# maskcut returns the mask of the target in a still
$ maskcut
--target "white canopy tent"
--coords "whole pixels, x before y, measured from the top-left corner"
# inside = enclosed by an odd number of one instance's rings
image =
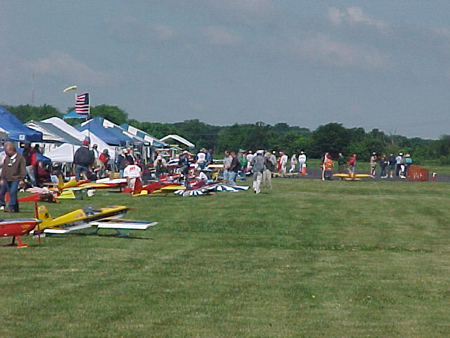
[[[71,163],[73,160],[74,155],[76,151],[80,146],[67,143],[65,143],[53,150],[46,153],[45,156],[49,157],[52,161],[52,162],[61,163]]]
[[[162,142],[171,143],[165,141],[172,140],[177,141],[177,142],[185,145],[189,147],[190,148],[195,148],[195,145],[189,141],[182,137],[178,135],[168,135],[159,140]]]
[[[115,159],[116,151],[115,147],[110,146],[98,137],[96,136],[94,132],[86,130],[82,132],[78,131],[78,130],[61,119],[56,117],[53,117],[48,119],[42,121],[42,122],[51,124],[67,133],[81,141],[85,140],[88,136],[91,142],[91,146],[92,145],[97,143],[99,152],[101,152],[105,149],[108,149],[109,154],[113,160]],[[56,150],[63,146],[64,144],[56,149]],[[70,163],[73,159],[73,155],[70,161]],[[67,147],[64,149],[68,149]]]

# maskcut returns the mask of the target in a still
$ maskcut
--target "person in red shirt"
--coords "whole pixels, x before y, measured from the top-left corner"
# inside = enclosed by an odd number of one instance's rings
[[[353,154],[350,159],[349,162],[349,169],[350,173],[355,173],[356,161],[357,154]]]
[[[331,180],[332,174],[332,170],[334,166],[334,163],[331,157],[331,155],[327,155],[323,163],[324,171],[324,179],[327,180]]]
[[[109,154],[108,149],[104,149],[100,155],[99,156],[99,160],[102,162],[103,166],[102,170],[101,171],[100,176],[103,177],[106,175],[109,170],[109,168],[108,163],[110,159],[110,155]]]

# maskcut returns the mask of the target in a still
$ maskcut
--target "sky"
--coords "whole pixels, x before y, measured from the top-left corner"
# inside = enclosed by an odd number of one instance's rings
[[[363,127],[368,131],[377,128],[388,134],[435,139],[450,132],[450,1],[446,0],[369,0],[350,1],[304,0],[81,0],[76,1],[44,0],[0,0],[0,103],[12,105],[31,104],[38,105],[49,104],[64,112],[74,104],[74,92],[62,93],[64,88],[77,84],[79,93],[90,92],[92,105],[106,104],[121,107],[133,120],[153,122],[178,122],[194,118],[212,125],[264,122],[273,125],[280,122],[311,129],[332,122],[342,123],[346,128]]]

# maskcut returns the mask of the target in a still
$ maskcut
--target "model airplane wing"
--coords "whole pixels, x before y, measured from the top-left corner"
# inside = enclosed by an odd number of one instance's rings
[[[66,234],[79,231],[93,227],[94,226],[88,223],[83,223],[81,224],[75,225],[63,228],[64,227],[51,228],[47,228],[43,230],[43,233],[48,234]]]
[[[158,224],[158,222],[137,221],[133,220],[123,219],[103,219],[96,221],[88,223],[93,226],[95,226],[99,229],[112,229],[135,230],[145,230],[150,227],[152,227]]]

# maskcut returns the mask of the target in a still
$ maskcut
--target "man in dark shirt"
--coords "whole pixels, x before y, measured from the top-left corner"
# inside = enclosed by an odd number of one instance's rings
[[[26,164],[26,171],[31,184],[33,187],[36,186],[36,175],[37,155],[35,149],[31,147],[30,142],[25,142],[27,143],[24,143],[22,156],[24,157]]]
[[[88,145],[89,147],[89,141],[85,140],[84,142],[83,140],[83,145],[75,152],[74,157],[73,163],[75,166],[76,181],[79,181],[81,174],[84,174],[85,177],[87,177],[87,171],[89,166],[93,164],[95,159],[94,156],[93,152],[89,150]]]
[[[231,164],[229,168],[229,177],[228,181],[230,186],[235,186],[236,184],[236,180],[237,174],[239,167],[239,162],[236,156],[235,152],[231,152],[230,154],[232,158],[231,160]]]
[[[6,142],[4,148],[6,155],[3,165],[1,175],[2,185],[6,185],[7,191],[9,192],[10,198],[9,205],[5,212],[9,212],[14,213],[19,212],[19,206],[17,198],[17,194],[19,186],[22,183],[26,176],[26,165],[25,160],[23,156],[17,153],[14,143]],[[4,196],[0,196],[0,205],[5,205]]]

